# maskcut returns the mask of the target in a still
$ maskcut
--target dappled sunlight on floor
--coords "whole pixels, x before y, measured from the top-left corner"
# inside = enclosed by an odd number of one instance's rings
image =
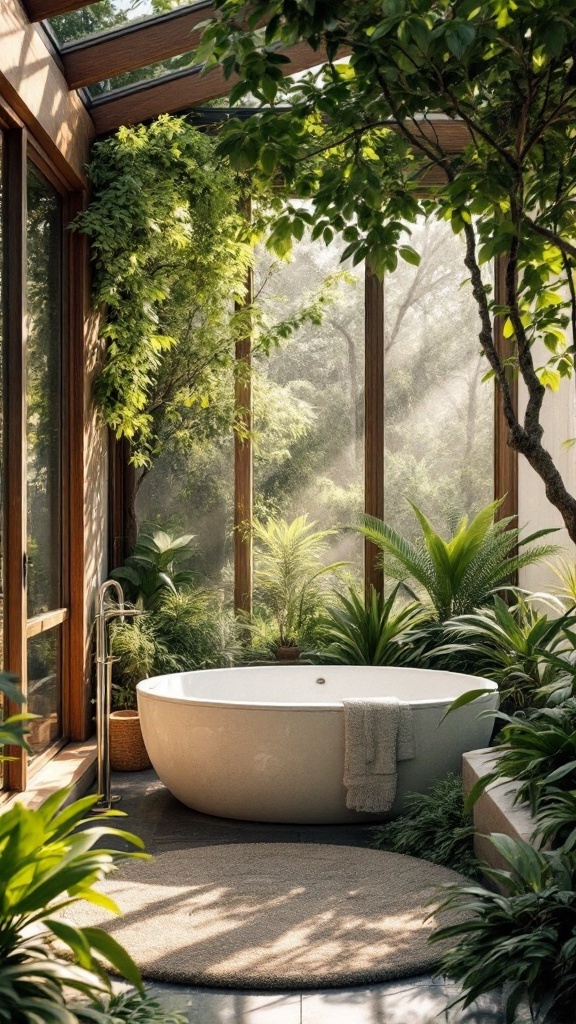
[[[154,880],[154,892],[149,891],[119,924],[121,941],[131,930],[141,935],[150,958],[158,965],[164,957],[170,967],[186,947],[199,957],[208,945],[218,948],[217,968],[234,963],[234,955],[245,958],[237,971],[245,975],[259,966],[282,959],[302,973],[314,966],[314,941],[327,944],[324,954],[330,962],[353,964],[378,945],[382,957],[386,943],[396,949],[411,943],[422,922],[412,910],[388,919],[385,933],[379,920],[367,920],[355,910],[359,898],[373,899],[368,879],[358,878],[338,890],[332,877],[328,903],[324,897],[314,913],[305,910],[305,901],[312,886],[299,879],[271,897],[224,883],[211,856],[216,850],[240,843],[341,844],[351,852],[370,843],[370,830],[363,826],[330,827],[267,825],[213,818],[183,808],[161,785],[152,771],[114,776],[114,788],[123,794],[121,807],[129,813],[128,826],[145,837],[150,852],[159,854],[197,849],[207,854],[206,875],[188,879],[187,896],[189,903],[174,953],[159,952],[150,917],[158,916],[160,936],[171,922],[182,896],[160,868]],[[277,990],[265,992],[253,987],[207,981],[204,985],[180,983],[151,983],[150,988],[165,1008],[182,1011],[191,1024],[504,1024],[500,996],[486,997],[466,1011],[458,1007],[444,1013],[446,1004],[457,995],[457,989],[427,975],[380,983],[312,988],[275,986]],[[244,877],[261,880],[266,872],[258,872],[254,860],[248,862]],[[117,876],[115,896],[122,905],[126,894],[126,884]],[[288,925],[281,914],[296,905],[301,913]],[[228,944],[241,934],[241,953],[232,954]],[[220,904],[225,904],[225,913],[216,913]],[[103,922],[105,916],[95,908],[94,912]]]

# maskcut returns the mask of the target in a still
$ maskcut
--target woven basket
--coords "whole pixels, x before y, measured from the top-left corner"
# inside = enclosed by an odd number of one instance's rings
[[[110,716],[110,762],[112,770],[119,771],[140,771],[151,767],[151,762],[148,756],[143,740],[138,712],[134,710],[113,711]]]

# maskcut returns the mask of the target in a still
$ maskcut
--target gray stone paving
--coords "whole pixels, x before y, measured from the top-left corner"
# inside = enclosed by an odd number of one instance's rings
[[[367,987],[283,993],[236,991],[151,983],[149,988],[165,1008],[183,1012],[191,1024],[505,1024],[499,995],[487,997],[465,1010],[459,1007],[446,1011],[446,1004],[457,995],[457,989],[438,978],[421,977]],[[183,806],[164,788],[153,771],[113,774],[113,791],[122,796],[119,806],[129,817],[118,824],[140,835],[152,854],[185,847],[247,842],[309,842],[342,845],[369,846],[371,841],[370,825],[308,826],[241,822],[202,815]]]

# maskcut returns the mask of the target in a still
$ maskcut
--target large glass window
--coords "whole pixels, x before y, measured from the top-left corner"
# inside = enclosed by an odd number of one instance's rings
[[[3,338],[4,334],[3,319],[3,291],[4,285],[3,260],[3,161],[2,133],[0,130],[0,672],[4,666],[4,510],[3,505],[4,483],[3,461],[4,439],[4,393]],[[0,761],[0,789],[3,784],[3,765]],[[0,692],[0,714],[2,714],[4,705],[3,696]]]
[[[420,222],[411,229],[411,244],[422,256],[419,267],[400,262],[396,271],[385,278],[385,520],[401,533],[413,536],[420,532],[406,498],[420,506],[436,527],[447,531],[456,517],[477,510],[493,498],[493,384],[480,382],[487,365],[480,353],[478,312],[464,265],[464,239],[454,235],[446,222]]]
[[[255,513],[260,516],[279,515],[288,519],[306,513],[323,528],[350,525],[364,506],[364,267],[342,267],[339,260],[345,243],[334,240],[330,246],[305,239],[296,248],[293,261],[274,266],[268,253],[263,251],[257,262],[255,290],[272,323],[294,315],[329,286],[330,290],[322,324],[308,323],[268,357],[256,356],[254,382],[254,469]],[[330,558],[351,560],[351,571],[361,577],[363,546],[355,533],[338,533],[332,539]]]
[[[131,22],[141,21],[183,6],[195,6],[188,0],[100,0],[81,9],[57,16],[49,19],[50,26],[60,44],[68,43],[96,33],[120,27]]]
[[[31,165],[28,174],[27,258],[27,308],[28,312],[26,401],[27,405],[27,596],[29,620],[44,616],[62,606],[61,556],[62,542],[62,440],[61,285],[62,273],[61,232],[62,216],[60,195]],[[61,679],[59,625],[30,637],[28,644],[28,705],[30,711],[41,716],[32,734],[32,747],[37,754],[59,736],[61,731],[60,686]]]

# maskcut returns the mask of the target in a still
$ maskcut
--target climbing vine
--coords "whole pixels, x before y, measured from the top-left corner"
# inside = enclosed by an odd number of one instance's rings
[[[222,339],[233,335],[234,300],[242,300],[252,253],[247,223],[238,211],[240,192],[238,181],[225,162],[215,158],[213,140],[180,118],[165,115],[148,126],[123,127],[114,135],[96,144],[88,171],[94,194],[87,210],[78,217],[75,227],[88,235],[91,246],[94,302],[103,309],[101,334],[106,343],[106,359],[96,382],[96,397],[105,419],[117,436],[130,439],[132,460],[138,466],[149,464],[155,445],[154,417],[155,389],[167,354],[176,348],[184,335],[195,334],[208,359],[213,350],[216,358],[222,358]]]

